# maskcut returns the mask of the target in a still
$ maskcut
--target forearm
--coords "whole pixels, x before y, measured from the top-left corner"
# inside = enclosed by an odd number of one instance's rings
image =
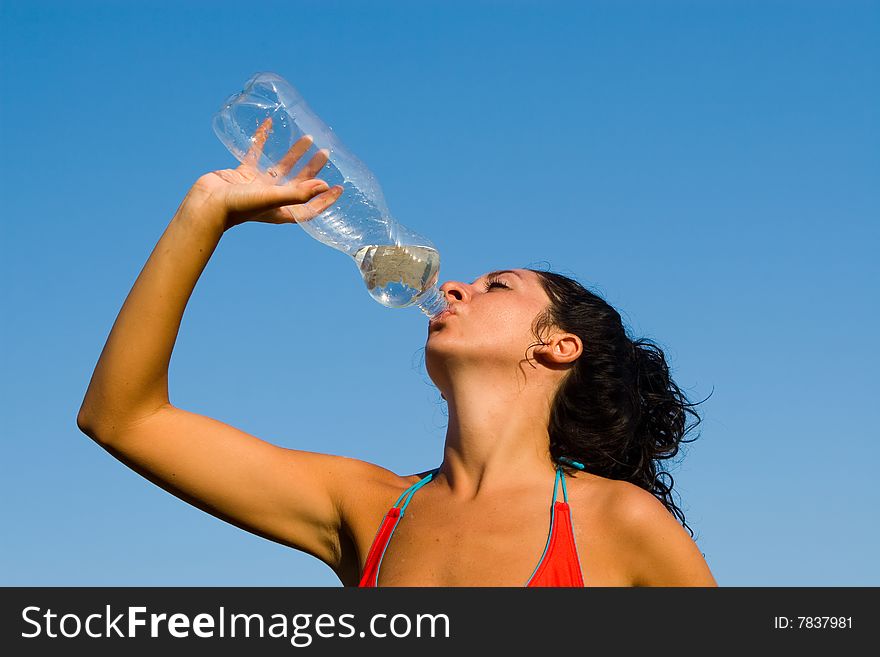
[[[93,437],[109,439],[122,425],[168,404],[168,367],[186,305],[201,274],[219,242],[224,230],[223,216],[196,192],[191,191],[178,209],[144,266],[123,305],[113,326],[94,371],[78,416],[78,423],[81,429]]]

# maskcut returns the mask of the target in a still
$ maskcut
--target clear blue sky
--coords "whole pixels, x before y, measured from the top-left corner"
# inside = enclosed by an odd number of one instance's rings
[[[702,433],[673,474],[698,542],[721,585],[880,585],[878,383],[878,241],[880,204],[880,3],[851,1],[484,2],[4,2],[2,6],[2,364],[2,585],[340,585],[331,571],[316,559],[251,535],[181,502],[120,464],[78,431],[74,420],[96,360],[124,298],[186,191],[201,173],[235,164],[210,128],[214,110],[254,72],[270,69],[286,77],[378,177],[395,217],[435,241],[442,254],[441,279],[471,279],[491,269],[543,265],[578,277],[619,309],[635,335],[653,338],[666,350],[676,381],[694,401],[704,398]],[[370,299],[350,258],[318,243],[297,226],[250,225],[229,231],[206,269],[185,314],[169,373],[172,403],[229,423],[280,445],[362,458],[406,474],[439,464],[445,428],[443,406],[422,365],[426,320],[416,309],[389,310]]]

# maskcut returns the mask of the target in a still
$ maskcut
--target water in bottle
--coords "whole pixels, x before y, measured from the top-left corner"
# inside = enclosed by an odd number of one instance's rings
[[[416,305],[429,317],[435,317],[447,308],[445,296],[437,287],[440,263],[439,253],[431,241],[396,221],[389,211],[380,186],[372,172],[344,146],[332,130],[308,106],[300,94],[284,79],[273,73],[261,73],[252,77],[241,91],[228,99],[214,117],[213,128],[218,137],[240,161],[244,160],[254,141],[255,132],[270,119],[271,126],[256,167],[278,178],[277,184],[283,184],[295,176],[319,149],[327,149],[330,159],[317,175],[331,186],[342,185],[343,193],[335,203],[312,219],[297,223],[313,238],[352,257],[371,296],[387,307],[400,308]],[[293,169],[283,176],[275,169],[296,142],[306,135],[311,135],[312,143]]]

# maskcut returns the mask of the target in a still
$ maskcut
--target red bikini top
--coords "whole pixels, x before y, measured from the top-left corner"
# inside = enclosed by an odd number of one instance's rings
[[[564,475],[561,467],[557,466],[551,505],[551,518],[549,534],[543,553],[535,569],[525,586],[530,587],[583,587],[584,583],[573,532],[570,508],[568,504]],[[439,467],[407,489],[398,499],[394,506],[388,511],[375,536],[365,564],[359,587],[377,587],[379,569],[386,550],[394,531],[402,518],[406,507],[416,491],[431,480],[439,470]],[[564,502],[555,501],[560,480],[562,484]],[[567,460],[567,462],[583,469],[582,465],[574,461]],[[403,500],[403,507],[399,506]]]

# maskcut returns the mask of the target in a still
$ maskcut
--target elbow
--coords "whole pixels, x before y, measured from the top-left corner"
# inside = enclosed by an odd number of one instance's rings
[[[106,444],[109,440],[109,436],[112,432],[112,428],[108,423],[106,415],[99,411],[89,408],[89,405],[84,401],[78,412],[76,420],[76,425],[81,432],[99,444]]]
[[[100,413],[95,402],[96,400],[92,390],[92,385],[90,382],[89,387],[84,396],[77,414],[76,421],[77,428],[83,433],[89,437],[95,440],[97,425],[97,420],[100,415]]]
[[[77,426],[80,431],[94,441],[103,447],[107,447],[114,442],[113,436],[117,435],[114,425],[110,423],[96,419],[93,416],[89,417],[81,413],[77,417]]]
[[[81,407],[77,415],[76,424],[78,429],[87,436],[95,441],[99,441],[97,428],[97,424],[90,415],[86,412],[84,407]]]
[[[171,405],[167,403],[150,407],[150,411],[143,411],[138,413],[112,414],[99,410],[89,409],[88,405],[84,402],[78,413],[76,420],[77,426],[80,431],[96,442],[104,446],[117,442],[119,438],[125,434],[129,428],[166,407]]]

